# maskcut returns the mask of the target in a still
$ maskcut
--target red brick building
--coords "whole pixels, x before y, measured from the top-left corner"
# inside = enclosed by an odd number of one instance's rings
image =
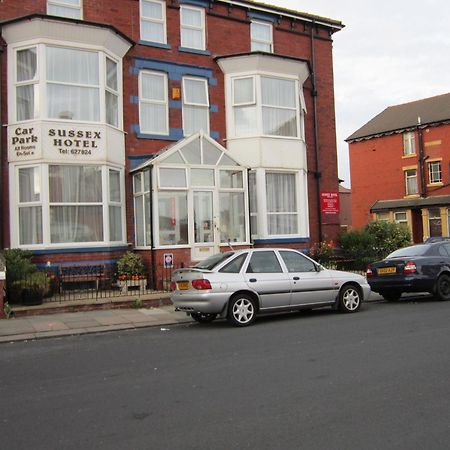
[[[0,55],[2,127],[1,131],[2,247],[16,247],[33,250],[38,263],[62,264],[66,262],[113,264],[126,249],[139,250],[154,271],[168,252],[177,264],[201,259],[219,250],[231,246],[278,245],[306,248],[323,238],[334,239],[339,231],[338,215],[321,215],[320,192],[338,192],[332,59],[332,34],[344,26],[337,21],[245,0],[120,0],[108,3],[97,0],[4,0],[0,9],[2,51]]]
[[[450,93],[404,104],[389,107],[367,123],[348,138],[350,157],[352,188],[352,218],[354,227],[361,227],[373,219],[393,221],[404,224],[410,228],[414,242],[421,242],[429,237],[449,236],[450,204]]]

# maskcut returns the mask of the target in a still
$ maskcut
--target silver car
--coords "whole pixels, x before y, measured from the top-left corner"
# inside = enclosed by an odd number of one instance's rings
[[[211,322],[217,317],[226,317],[229,323],[235,326],[247,326],[253,323],[257,314],[330,306],[343,312],[350,313],[358,311],[363,300],[367,299],[370,293],[370,288],[364,276],[352,273],[326,269],[300,252],[292,249],[265,249],[250,249],[221,253],[210,257],[193,267],[180,269],[173,272],[171,299],[175,306],[176,310],[185,312],[198,322],[203,323]]]

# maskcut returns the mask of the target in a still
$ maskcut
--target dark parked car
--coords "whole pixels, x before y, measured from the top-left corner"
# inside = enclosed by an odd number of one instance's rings
[[[397,301],[403,293],[427,292],[432,294],[441,300],[450,300],[450,241],[444,241],[420,244],[407,247],[394,251],[383,260],[370,264],[367,270],[367,279],[372,291],[377,292],[389,301]]]

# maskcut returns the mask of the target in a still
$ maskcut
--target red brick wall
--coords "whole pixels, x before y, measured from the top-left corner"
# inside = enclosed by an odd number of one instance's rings
[[[403,157],[403,137],[401,133],[362,141],[349,144],[352,191],[352,221],[355,228],[361,227],[371,221],[370,207],[378,200],[400,199],[405,196],[405,185],[403,167],[418,165],[418,185],[420,193],[419,163],[418,154],[419,150],[418,135],[416,131],[416,157]],[[427,195],[448,195],[450,191],[449,185],[450,181],[449,165],[450,157],[450,124],[427,128],[423,130],[424,156],[430,158],[442,158],[442,177],[444,186],[437,188],[427,187]],[[425,160],[425,176],[428,181],[428,174]]]

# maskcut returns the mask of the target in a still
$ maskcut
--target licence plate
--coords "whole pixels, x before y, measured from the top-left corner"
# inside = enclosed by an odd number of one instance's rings
[[[378,274],[380,275],[395,274],[396,272],[396,267],[388,267],[384,268],[379,268],[378,270]]]
[[[179,290],[185,290],[189,289],[189,282],[187,281],[181,281],[183,282],[178,282],[177,285]]]

